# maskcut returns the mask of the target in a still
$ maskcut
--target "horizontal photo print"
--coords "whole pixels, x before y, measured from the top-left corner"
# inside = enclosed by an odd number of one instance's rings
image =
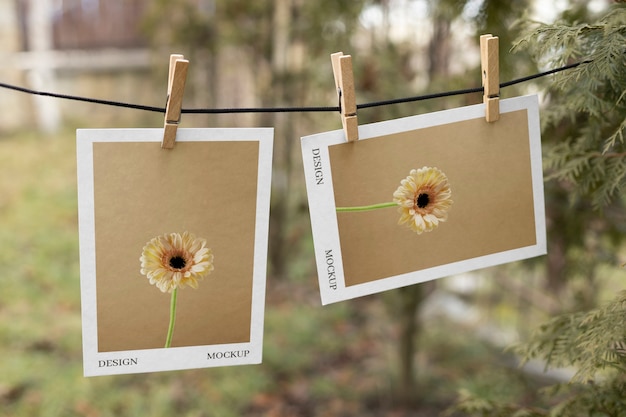
[[[546,250],[544,208],[538,109],[536,96],[502,100],[500,119],[492,124],[485,121],[483,104],[361,126],[358,141],[347,143],[340,130],[302,138],[302,147],[322,302],[327,303],[383,291],[467,271],[544,254]]]

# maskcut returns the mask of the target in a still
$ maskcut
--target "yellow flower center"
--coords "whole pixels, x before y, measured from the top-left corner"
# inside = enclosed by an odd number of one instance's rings
[[[169,266],[173,269],[178,270],[182,270],[186,265],[186,260],[183,256],[177,255],[173,256],[169,259]]]
[[[424,208],[428,205],[430,201],[429,196],[427,193],[420,193],[417,198],[415,202],[418,208]]]

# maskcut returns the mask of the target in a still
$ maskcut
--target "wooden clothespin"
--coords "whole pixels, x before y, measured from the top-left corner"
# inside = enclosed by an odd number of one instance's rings
[[[499,118],[499,38],[495,37],[490,34],[480,35],[481,68],[484,90],[483,101],[485,105],[486,122],[496,122]]]
[[[176,135],[181,116],[182,101],[186,80],[189,61],[184,59],[184,55],[172,54],[170,57],[166,108],[164,126],[164,134],[161,146],[163,148],[169,149],[173,148],[176,139]]]
[[[348,142],[358,140],[358,127],[354,80],[352,61],[350,55],[345,55],[341,52],[331,54],[331,60],[335,83],[339,99],[342,124]]]

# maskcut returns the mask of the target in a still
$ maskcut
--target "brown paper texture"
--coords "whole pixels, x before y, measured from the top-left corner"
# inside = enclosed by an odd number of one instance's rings
[[[160,148],[161,129],[110,130],[111,140],[107,140],[107,130],[80,131],[77,148],[79,163],[79,220],[81,228],[81,276],[85,362],[86,374],[127,373],[260,362],[262,337],[271,161],[271,129],[259,129],[258,137],[254,129],[180,129],[174,149],[166,150]],[[205,240],[213,255],[213,271],[198,282],[198,289],[187,286],[178,289],[174,332],[170,348],[164,348],[169,325],[171,293],[163,292],[140,273],[142,249],[153,238],[166,234],[187,232]],[[128,365],[116,368],[125,357]]]
[[[497,123],[487,123],[483,120],[476,119],[384,136],[365,141],[335,145],[329,148],[336,207],[356,206],[393,200],[392,194],[413,168],[418,169],[424,166],[437,167],[447,175],[451,186],[453,203],[447,220],[432,231],[418,235],[403,225],[396,225],[400,216],[397,207],[373,211],[338,213],[339,232],[347,286],[467,259],[536,244],[526,110],[514,112],[503,114]]]
[[[186,287],[178,291],[176,324],[172,347],[249,341],[256,189],[257,184],[258,142],[178,142],[174,151],[163,151],[158,143],[94,143],[94,166],[98,339],[99,352],[163,347],[169,321],[170,296],[149,283],[148,279],[139,273],[139,259],[144,245],[152,238],[162,234],[188,231],[207,240],[207,245],[213,252],[215,270],[201,281],[197,289]]]

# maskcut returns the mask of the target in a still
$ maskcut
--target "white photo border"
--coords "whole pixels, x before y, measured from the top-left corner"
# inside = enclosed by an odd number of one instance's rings
[[[77,129],[77,174],[82,330],[84,376],[94,376],[154,372],[262,363],[262,353],[266,282],[273,144],[273,128],[180,128],[177,132],[177,142],[245,141],[259,141],[259,153],[257,193],[257,206],[255,227],[250,332],[250,341],[244,343],[103,352],[98,352],[95,227],[93,144],[97,142],[161,142],[164,129]]]
[[[535,224],[536,244],[529,246],[487,255],[355,285],[346,286],[342,258],[329,155],[329,146],[346,142],[344,131],[339,130],[312,135],[301,138],[303,160],[321,299],[323,305],[367,295],[465,272],[547,254],[544,194],[538,97],[533,95],[500,100],[500,114],[527,109],[533,198]],[[485,117],[485,104],[469,106],[392,120],[359,126],[359,140],[366,140],[386,135]]]

